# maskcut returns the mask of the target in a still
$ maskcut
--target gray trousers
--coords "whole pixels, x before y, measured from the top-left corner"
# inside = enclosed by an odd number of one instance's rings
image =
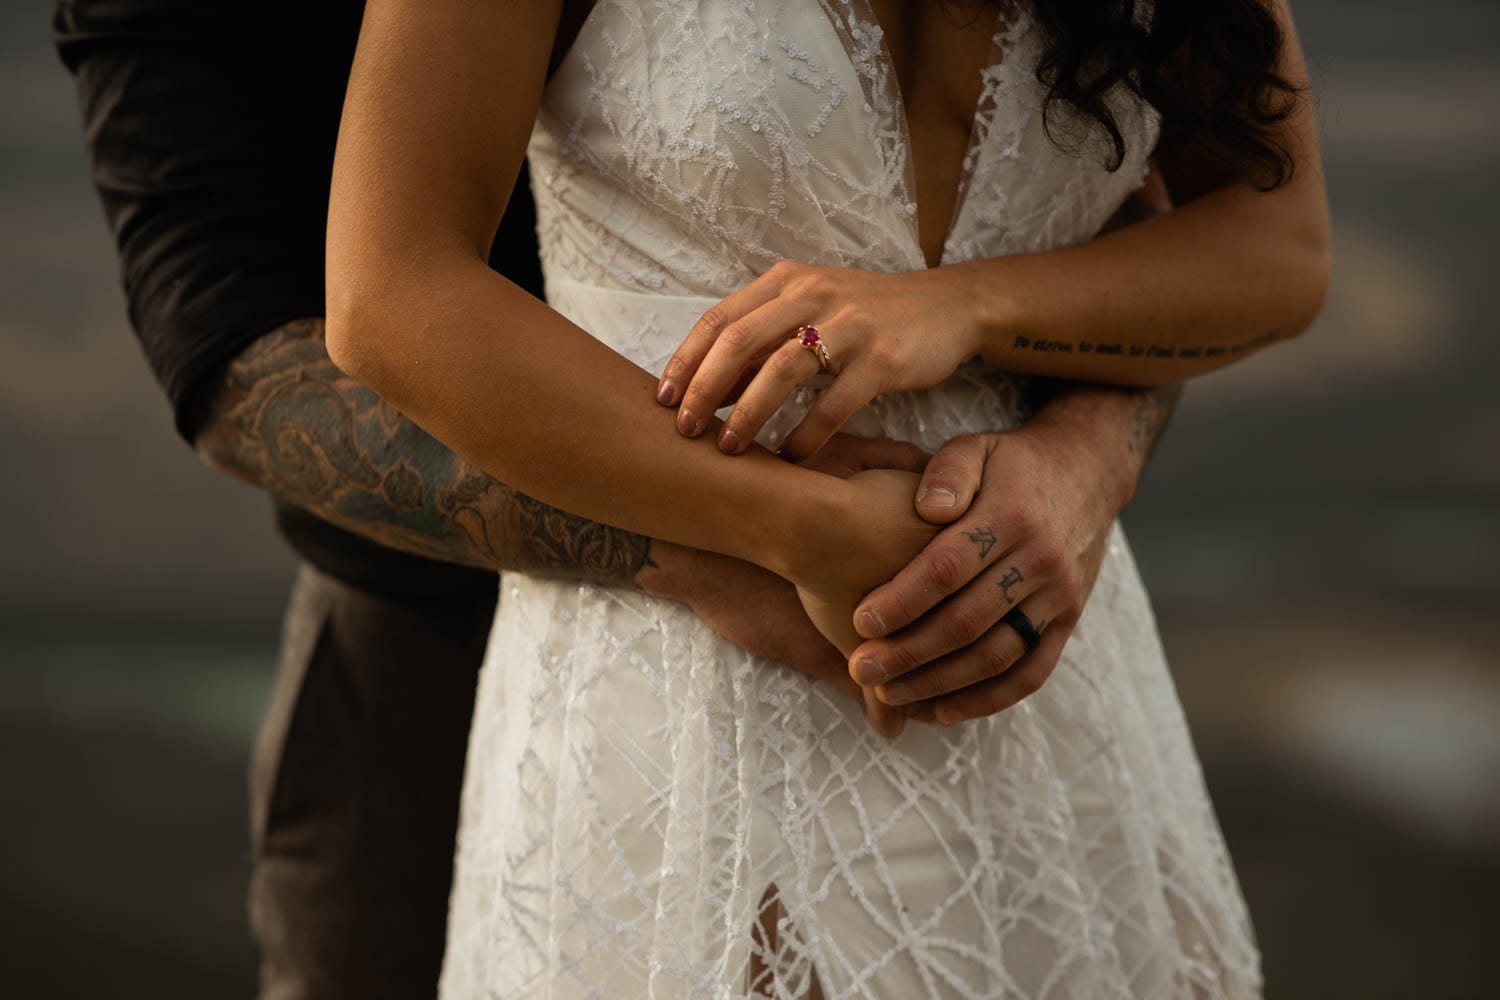
[[[287,608],[280,666],[251,765],[252,872],[250,918],[262,955],[261,1000],[433,997],[442,956],[460,788],[476,680],[496,602],[493,586],[427,607],[363,592],[304,565]]]

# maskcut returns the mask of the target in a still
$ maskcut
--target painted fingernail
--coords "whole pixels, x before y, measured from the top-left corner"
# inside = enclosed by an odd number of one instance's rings
[[[886,674],[881,664],[875,659],[866,657],[857,660],[855,664],[854,675],[857,682],[865,686],[871,686],[883,683],[886,678]]]
[[[733,454],[738,452],[740,443],[737,434],[733,431],[726,427],[721,433],[719,437],[719,446],[721,450],[727,453]]]
[[[932,487],[923,491],[917,503],[939,508],[950,508],[956,506],[958,502],[957,494],[951,489],[944,487]]]
[[[665,380],[660,385],[657,395],[658,402],[664,405],[672,405],[676,400],[677,389],[674,383],[670,380]]]
[[[882,634],[885,629],[882,619],[874,609],[868,609],[859,614],[858,631],[865,637],[874,637]]]
[[[684,409],[679,411],[679,415],[677,419],[677,426],[680,432],[689,436],[694,436],[698,433],[700,426],[698,419],[691,411]]]
[[[884,700],[887,704],[895,706],[906,704],[912,700],[912,692],[910,686],[902,681],[884,686],[882,690]]]

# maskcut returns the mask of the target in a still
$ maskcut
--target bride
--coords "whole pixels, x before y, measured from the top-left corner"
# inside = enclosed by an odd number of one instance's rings
[[[969,0],[369,0],[343,117],[329,221],[328,342],[336,360],[469,459],[549,504],[650,536],[750,560],[796,583],[808,615],[850,657],[869,709],[737,649],[680,606],[635,593],[506,575],[474,718],[443,985],[444,997],[1242,997],[1260,992],[1256,950],[1133,561],[1116,525],[1086,614],[1061,620],[1043,566],[999,543],[976,548],[979,573],[1014,603],[1005,620],[1027,646],[1068,644],[1053,678],[1004,712],[961,709],[941,663],[903,673],[888,638],[935,605],[899,607],[882,586],[933,537],[911,509],[916,476],[886,470],[838,480],[776,456],[807,457],[840,428],[936,448],[955,435],[1013,427],[1025,416],[1026,376],[1146,386],[1170,383],[1228,364],[1308,326],[1327,285],[1327,219],[1303,64],[1282,0]],[[548,305],[531,298],[484,266],[489,243],[525,154],[533,164]],[[1093,240],[1155,158],[1181,209]]]

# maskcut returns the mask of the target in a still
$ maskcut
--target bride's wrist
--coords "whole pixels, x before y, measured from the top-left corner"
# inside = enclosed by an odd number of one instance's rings
[[[808,472],[793,495],[787,497],[772,519],[773,532],[767,558],[760,561],[762,566],[795,584],[804,585],[817,576],[819,570],[838,557],[838,550],[856,508],[853,490],[846,481],[819,473]]]

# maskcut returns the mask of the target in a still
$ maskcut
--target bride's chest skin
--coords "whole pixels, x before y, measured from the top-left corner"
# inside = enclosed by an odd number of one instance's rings
[[[928,0],[869,0],[871,10],[883,29],[885,42],[898,80],[907,121],[912,160],[919,240],[925,258],[930,267],[939,260],[956,204],[975,113],[982,91],[982,73],[992,60],[997,18],[991,4]]]

